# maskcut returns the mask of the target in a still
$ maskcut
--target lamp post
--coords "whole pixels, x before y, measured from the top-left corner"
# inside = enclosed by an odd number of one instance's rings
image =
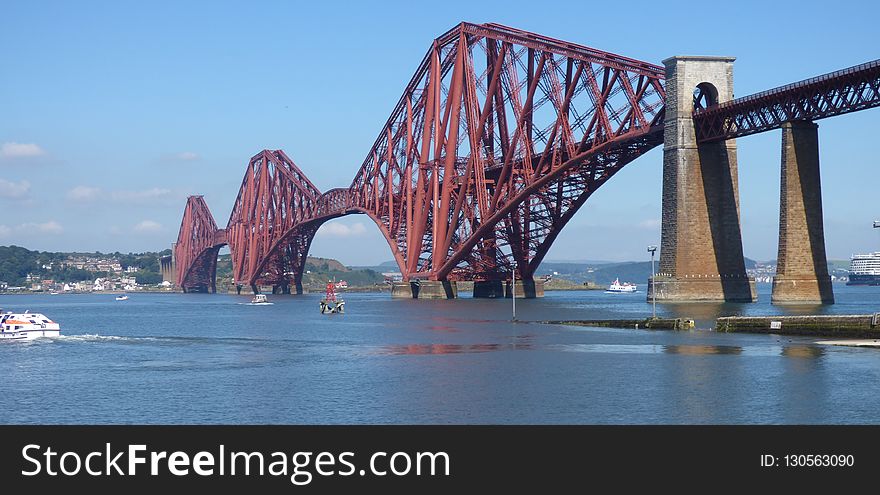
[[[651,255],[652,274],[650,284],[651,292],[652,308],[652,319],[656,319],[656,287],[654,279],[655,277],[654,265],[654,261],[655,253],[657,249],[657,245],[648,245],[647,250]]]
[[[511,283],[512,305],[512,321],[516,321],[516,306],[515,302],[516,300],[515,283],[517,267],[517,263],[518,262],[514,261],[512,274],[511,275]]]

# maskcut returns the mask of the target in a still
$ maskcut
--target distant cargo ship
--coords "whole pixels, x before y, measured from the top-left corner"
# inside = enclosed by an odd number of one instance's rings
[[[856,254],[851,257],[850,271],[847,285],[880,285],[880,251],[868,254]]]

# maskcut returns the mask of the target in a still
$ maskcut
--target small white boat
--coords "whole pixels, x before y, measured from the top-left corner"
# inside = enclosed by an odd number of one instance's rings
[[[251,305],[271,305],[274,303],[269,302],[266,295],[262,294],[256,294],[252,300],[250,304]]]
[[[619,282],[619,278],[616,278],[614,282],[606,289],[605,293],[632,293],[637,292],[637,285],[626,282],[622,284]]]
[[[129,299],[130,298],[126,295],[122,295],[120,296],[116,296],[115,300],[118,301],[124,301]]]
[[[8,312],[0,316],[0,341],[26,341],[35,339],[41,337],[56,337],[60,336],[60,325],[52,321],[43,314],[27,312],[21,313],[16,313]]]

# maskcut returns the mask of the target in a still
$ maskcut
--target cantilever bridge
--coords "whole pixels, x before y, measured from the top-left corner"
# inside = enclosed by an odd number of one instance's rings
[[[216,252],[227,243],[232,254],[235,284],[254,288],[270,285],[280,292],[300,291],[305,260],[314,234],[324,222],[348,214],[366,214],[383,233],[405,280],[439,281],[470,280],[491,284],[510,278],[515,265],[518,279],[529,281],[558,234],[590,195],[624,166],[664,141],[667,113],[667,68],[496,24],[461,24],[435,39],[348,187],[320,192],[286,153],[267,149],[251,157],[225,230],[218,227],[201,195],[188,199],[175,250],[176,282],[186,291],[215,291]],[[787,120],[819,118],[880,104],[877,62],[850,72],[749,99],[724,101],[711,84],[699,85],[687,114],[693,118],[701,144],[780,127]]]

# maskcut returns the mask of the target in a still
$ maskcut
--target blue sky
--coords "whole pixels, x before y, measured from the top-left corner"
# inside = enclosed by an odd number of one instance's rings
[[[186,195],[203,193],[220,226],[225,225],[248,159],[262,149],[284,149],[321,190],[348,185],[433,39],[459,22],[496,22],[659,64],[670,55],[735,55],[735,94],[741,96],[878,58],[876,20],[880,11],[877,2],[850,2],[843,13],[824,2],[743,2],[699,9],[689,2],[589,2],[583,1],[547,3],[449,1],[429,6],[420,2],[76,2],[4,1],[0,17],[0,212],[0,242],[41,250],[138,251],[165,249],[176,239]],[[818,121],[828,257],[843,260],[853,253],[880,249],[880,233],[871,229],[871,221],[879,218],[876,141],[880,109]],[[546,259],[646,259],[645,245],[659,242],[662,150],[657,149],[628,166],[594,194],[558,238]],[[740,195],[745,255],[758,259],[775,259],[778,227],[780,136],[778,131],[739,139]],[[313,255],[336,257],[348,264],[372,264],[392,259],[386,243],[368,217],[354,216],[325,223],[312,246]]]

